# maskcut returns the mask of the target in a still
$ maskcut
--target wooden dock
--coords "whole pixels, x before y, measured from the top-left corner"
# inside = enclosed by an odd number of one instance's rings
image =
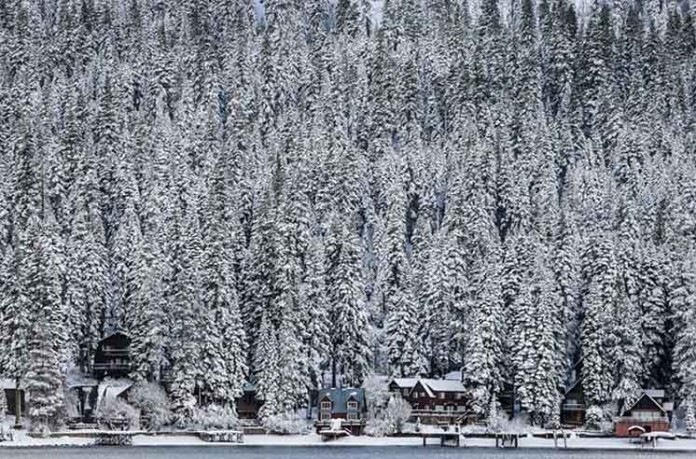
[[[342,429],[334,430],[329,429],[325,429],[318,432],[321,437],[322,441],[329,441],[348,436],[351,434],[347,431]]]
[[[460,447],[460,435],[458,431],[452,432],[435,432],[421,433],[420,435],[422,438],[423,446],[428,446],[428,440],[434,438],[439,439],[439,446],[444,447]]]
[[[95,446],[131,446],[132,444],[134,433],[124,431],[120,432],[116,431],[106,432],[99,432],[96,437],[95,442]]]
[[[496,448],[519,448],[519,433],[496,433],[495,436],[496,444]]]
[[[233,443],[240,444],[244,443],[244,434],[242,431],[230,430],[221,430],[217,431],[200,431],[198,435],[200,439],[206,442],[217,443]]]

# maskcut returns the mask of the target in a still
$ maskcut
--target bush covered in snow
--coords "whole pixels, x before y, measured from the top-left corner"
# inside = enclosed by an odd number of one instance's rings
[[[369,395],[366,399],[368,413],[367,414],[368,420],[375,420],[380,417],[380,413],[385,410],[390,399],[391,395],[385,382],[378,376],[371,376],[365,380],[362,386]]]
[[[600,430],[601,426],[602,418],[603,414],[601,408],[595,405],[591,405],[587,410],[585,416],[585,427],[589,430]]]
[[[96,411],[96,416],[99,420],[100,427],[112,430],[130,430],[139,428],[139,421],[140,413],[138,409],[129,404],[123,399],[116,397],[108,397],[100,403]]]
[[[288,412],[277,414],[268,417],[264,423],[264,427],[271,433],[280,434],[305,434],[309,432],[309,428],[307,426],[307,422],[296,413]]]
[[[229,406],[224,407],[216,404],[212,404],[204,407],[195,407],[192,414],[191,425],[188,427],[204,430],[224,430],[233,429],[238,426],[238,419],[237,414],[234,408]]]
[[[132,387],[129,394],[129,400],[131,404],[141,410],[141,415],[147,419],[146,427],[150,430],[157,430],[170,423],[172,417],[170,407],[170,403],[165,391],[158,383],[140,382]]]
[[[378,413],[376,417],[370,421],[367,429],[367,433],[374,436],[380,436],[398,434],[403,433],[406,424],[411,414],[411,406],[398,395],[394,395],[389,400],[386,407]]]

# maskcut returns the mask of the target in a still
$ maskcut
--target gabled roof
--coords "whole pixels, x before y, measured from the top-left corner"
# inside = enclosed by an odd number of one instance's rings
[[[395,378],[391,380],[389,384],[395,384],[400,388],[405,389],[409,389],[413,388],[418,380],[417,378]]]
[[[112,330],[111,330],[107,333],[101,338],[100,342],[103,341],[107,340],[116,336],[123,336],[126,338],[130,340],[130,338],[129,334],[125,331],[121,329],[114,329]]]
[[[663,406],[658,402],[650,395],[645,391],[643,391],[642,395],[631,405],[623,410],[622,416],[626,416],[626,413],[630,412],[640,403],[644,400],[646,400],[666,416],[667,413]]]
[[[462,381],[462,372],[460,371],[453,371],[446,374],[445,373],[444,379],[449,380],[453,380]]]
[[[426,384],[434,391],[439,392],[463,392],[466,390],[464,386],[461,381],[457,380],[443,380],[429,379],[425,380]]]
[[[462,382],[457,380],[435,379],[419,379],[416,384],[423,389],[430,398],[436,398],[436,392],[453,393],[465,392],[466,390]],[[416,386],[415,384],[413,390],[415,390]]]
[[[0,378],[0,389],[12,390],[16,389],[16,379],[12,378]],[[26,385],[23,379],[21,382],[20,380],[20,390],[24,390]]]
[[[365,392],[363,388],[342,388],[338,389],[332,388],[326,388],[320,390],[318,394],[318,400],[320,403],[323,399],[327,398],[332,401],[332,413],[343,413],[347,412],[347,402],[355,400],[358,404],[358,410],[363,410],[365,407]]]
[[[665,397],[665,391],[661,389],[644,389],[643,392],[644,393],[655,399],[661,399]]]

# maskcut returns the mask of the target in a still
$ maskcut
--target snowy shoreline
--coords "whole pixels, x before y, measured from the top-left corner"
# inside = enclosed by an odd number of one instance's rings
[[[225,443],[208,443],[193,435],[156,435],[138,434],[133,437],[133,447],[177,446],[238,447],[356,447],[404,447],[423,448],[421,437],[373,437],[365,436],[344,438],[328,442],[322,441],[320,436],[315,434],[305,435],[246,435],[243,444]],[[558,449],[599,451],[600,450],[637,450],[671,452],[696,452],[696,439],[660,440],[655,448],[629,443],[627,439],[610,437],[608,438],[573,438],[567,440],[567,448],[563,448],[563,441],[559,440]],[[14,440],[0,443],[0,448],[41,448],[70,447],[94,447],[94,438],[71,436],[62,436],[46,438],[32,438],[22,432],[18,432]],[[531,437],[521,437],[519,441],[519,449],[556,449],[553,439]],[[495,448],[495,440],[491,438],[464,437],[462,441],[462,448]],[[429,439],[428,446],[439,447],[436,439]]]

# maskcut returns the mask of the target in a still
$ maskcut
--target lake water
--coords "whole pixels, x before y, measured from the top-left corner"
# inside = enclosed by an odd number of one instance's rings
[[[224,459],[345,459],[415,459],[426,458],[441,459],[468,458],[495,459],[628,459],[637,457],[644,459],[664,459],[676,457],[694,457],[694,453],[680,453],[658,452],[648,450],[618,451],[585,451],[574,450],[566,451],[535,449],[502,450],[478,448],[462,448],[458,449],[434,447],[423,448],[413,447],[344,447],[338,446],[316,447],[303,447],[249,446],[237,447],[215,446],[154,446],[148,447],[113,448],[42,448],[0,449],[0,459],[31,459],[38,458],[63,459]]]

